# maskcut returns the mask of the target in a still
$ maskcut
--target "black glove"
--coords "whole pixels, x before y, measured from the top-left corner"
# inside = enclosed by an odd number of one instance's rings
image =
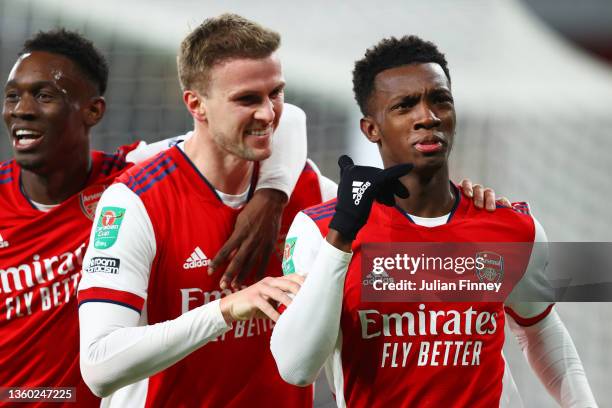
[[[358,232],[367,221],[374,200],[388,206],[395,205],[395,195],[401,198],[407,198],[410,194],[398,178],[407,174],[412,170],[413,165],[409,163],[397,165],[383,170],[373,167],[355,165],[350,157],[343,155],[338,160],[341,178],[338,188],[335,214],[330,223],[329,227],[339,232],[345,240],[353,240]]]

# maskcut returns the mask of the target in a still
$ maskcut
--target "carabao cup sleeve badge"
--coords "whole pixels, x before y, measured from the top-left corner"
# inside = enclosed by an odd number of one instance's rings
[[[116,207],[103,207],[98,220],[94,237],[94,248],[99,249],[106,249],[112,247],[117,239],[121,225],[125,215],[126,210],[124,208]]]
[[[283,254],[282,269],[284,275],[288,275],[294,273],[295,273],[295,268],[293,260],[293,255],[297,238],[293,237],[294,238],[287,238],[284,249]]]

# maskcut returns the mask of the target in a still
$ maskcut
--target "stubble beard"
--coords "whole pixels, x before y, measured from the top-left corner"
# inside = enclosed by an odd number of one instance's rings
[[[221,132],[214,132],[213,135],[213,140],[222,150],[235,156],[246,161],[261,161],[266,159],[270,156],[266,154],[264,158],[262,154],[258,154],[255,150],[243,143],[234,143],[228,142],[229,138],[225,136],[225,134]]]

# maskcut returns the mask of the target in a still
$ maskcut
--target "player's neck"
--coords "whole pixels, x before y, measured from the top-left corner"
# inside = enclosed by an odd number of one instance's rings
[[[60,204],[68,198],[82,190],[86,184],[89,177],[90,169],[90,158],[89,153],[86,155],[82,155],[81,159],[73,160],[66,160],[63,166],[59,169],[46,172],[35,172],[21,168],[21,187],[24,194],[31,200],[38,203],[48,205]]]
[[[210,138],[198,133],[196,130],[191,138],[185,142],[185,153],[200,172],[212,185],[215,189],[224,193],[233,195],[237,195],[245,191],[249,186],[253,169],[253,162],[242,159],[222,149]]]
[[[448,168],[444,167],[432,173],[415,169],[401,180],[410,192],[410,196],[406,199],[395,198],[397,205],[405,211],[410,214],[421,217],[430,218],[442,216],[449,213],[453,208],[455,201],[455,194],[450,184]]]

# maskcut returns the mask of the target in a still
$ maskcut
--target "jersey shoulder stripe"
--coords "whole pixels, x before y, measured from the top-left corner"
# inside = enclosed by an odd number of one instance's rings
[[[107,153],[103,153],[102,158],[102,163],[101,167],[100,172],[105,175],[109,175],[122,169],[126,167],[127,163],[125,159],[125,155],[118,152],[119,153],[111,154]]]
[[[318,205],[310,207],[303,211],[303,213],[310,217],[313,221],[317,221],[331,217],[335,214],[335,208],[337,203],[337,199],[335,197],[334,199]]]
[[[119,290],[96,287],[92,288],[86,289],[78,292],[78,304],[79,308],[83,304],[89,302],[101,302],[117,304],[132,309],[140,314],[144,305],[144,299],[132,293]]]
[[[102,152],[101,155],[102,156],[101,161],[102,163],[100,171],[103,174],[108,176],[121,170],[128,166],[127,154],[137,149],[140,143],[141,142],[134,142],[131,144],[122,146],[117,149],[115,153],[108,153]]]
[[[511,202],[512,208],[513,210],[518,213],[526,215],[531,215],[530,212],[529,204],[526,202],[513,202],[512,204]]]
[[[177,167],[173,159],[164,152],[163,152],[141,167],[135,167],[134,170],[127,173],[127,180],[120,179],[119,181],[124,182],[133,192],[139,196],[146,192],[154,185],[173,172]]]
[[[0,163],[0,184],[4,184],[9,183],[13,181],[13,177],[12,164],[14,160],[11,160]]]

